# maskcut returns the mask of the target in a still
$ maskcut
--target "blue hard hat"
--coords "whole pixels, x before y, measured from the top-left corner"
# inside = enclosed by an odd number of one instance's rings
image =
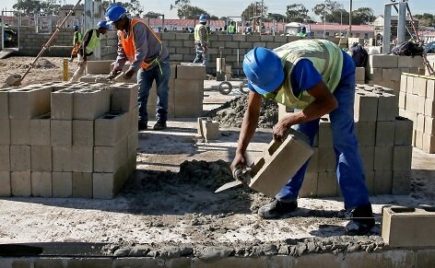
[[[108,22],[104,20],[102,20],[97,23],[98,29],[104,29],[108,30],[110,27],[110,25],[106,23]]]
[[[284,70],[282,65],[281,60],[272,50],[265,48],[260,47],[256,47],[248,52],[244,57],[243,66],[243,70],[249,82],[249,88],[262,95],[276,91],[283,82],[284,80]]]
[[[107,24],[111,24],[123,18],[126,14],[126,9],[120,5],[117,5],[116,4],[109,6],[109,7],[106,11],[105,15],[107,23]]]
[[[207,22],[208,16],[207,14],[201,14],[199,18],[199,22]]]

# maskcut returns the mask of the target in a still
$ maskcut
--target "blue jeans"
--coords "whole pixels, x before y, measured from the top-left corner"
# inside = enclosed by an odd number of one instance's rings
[[[167,118],[169,85],[168,85],[171,73],[169,61],[165,61],[160,63],[160,67],[158,66],[146,71],[141,68],[137,75],[137,79],[139,87],[138,101],[139,107],[139,121],[144,123],[148,123],[147,104],[148,98],[151,87],[154,80],[156,81],[157,91],[156,120],[166,122]]]
[[[358,144],[354,130],[354,106],[355,84],[355,72],[354,74],[342,78],[337,88],[333,94],[337,100],[338,104],[338,108],[331,112],[330,116],[333,138],[334,149],[336,156],[336,172],[339,185],[344,198],[345,209],[352,209],[360,206],[369,204],[368,191],[365,182],[365,177],[361,157],[358,148]],[[308,160],[281,190],[276,196],[276,199],[283,201],[295,200],[302,185],[308,162]],[[294,129],[298,130],[307,135],[312,145],[319,128],[319,119],[302,124],[295,125]]]
[[[207,54],[204,50],[200,44],[196,44],[195,47],[195,53],[196,55],[194,60],[193,63],[202,63],[204,65],[208,64],[207,63]]]

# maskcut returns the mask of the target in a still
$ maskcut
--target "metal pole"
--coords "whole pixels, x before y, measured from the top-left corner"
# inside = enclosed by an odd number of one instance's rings
[[[384,24],[383,47],[383,53],[386,54],[390,53],[391,49],[390,45],[391,37],[391,5],[386,5],[384,11]]]
[[[406,2],[400,2],[398,5],[398,18],[397,37],[397,44],[399,44],[405,41],[406,25]]]
[[[350,0],[349,11],[349,36],[347,37],[352,37],[352,0]]]

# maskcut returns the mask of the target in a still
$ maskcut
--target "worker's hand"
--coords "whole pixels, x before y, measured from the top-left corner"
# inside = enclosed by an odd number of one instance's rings
[[[284,123],[284,120],[280,120],[277,124],[274,125],[273,130],[273,136],[274,140],[280,142],[284,141],[288,134],[288,131],[290,127],[289,125]]]
[[[135,72],[135,70],[131,69],[130,69],[126,71],[123,76],[124,79],[127,80],[131,79]]]
[[[242,168],[246,166],[247,165],[247,161],[245,156],[244,153],[238,152],[236,152],[236,154],[234,158],[230,167],[231,167],[232,174],[233,172],[234,174],[234,170],[238,168]]]
[[[121,71],[113,70],[112,70],[106,78],[110,80],[114,79],[120,72]]]

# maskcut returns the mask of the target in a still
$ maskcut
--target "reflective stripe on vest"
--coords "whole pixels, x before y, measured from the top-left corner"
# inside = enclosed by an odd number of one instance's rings
[[[326,40],[299,40],[284,45],[273,50],[281,59],[286,77],[283,86],[275,93],[269,93],[264,95],[265,98],[272,99],[279,103],[283,104],[288,107],[302,109],[309,105],[315,99],[306,91],[304,91],[297,96],[294,95],[291,84],[291,75],[294,67],[300,59],[307,59],[311,61],[317,71],[321,74],[323,81],[331,92],[334,92],[340,82],[343,65],[343,55],[341,50],[338,46],[331,42]]]
[[[201,43],[201,39],[200,32],[202,29],[200,28],[205,28],[206,32],[206,35],[204,40],[207,42],[208,42],[208,31],[205,25],[201,24],[197,24],[195,27],[194,32],[194,37],[195,43]]]
[[[118,30],[117,34],[125,54],[127,58],[131,63],[135,60],[136,52],[136,47],[134,39],[134,33],[133,29],[136,24],[141,23],[145,25],[148,29],[161,45],[162,43],[159,37],[155,34],[153,30],[148,27],[144,22],[136,18],[132,18],[130,24],[130,28],[127,36],[125,36],[124,31]],[[159,65],[159,56],[149,61],[146,59],[142,62],[141,67],[145,70],[149,69],[156,64]],[[162,52],[163,48],[162,45],[160,51],[160,56]]]
[[[100,40],[97,34],[97,30],[93,29],[91,33],[91,38],[89,42],[86,47],[86,53],[88,54],[94,51],[94,50],[98,45]]]

